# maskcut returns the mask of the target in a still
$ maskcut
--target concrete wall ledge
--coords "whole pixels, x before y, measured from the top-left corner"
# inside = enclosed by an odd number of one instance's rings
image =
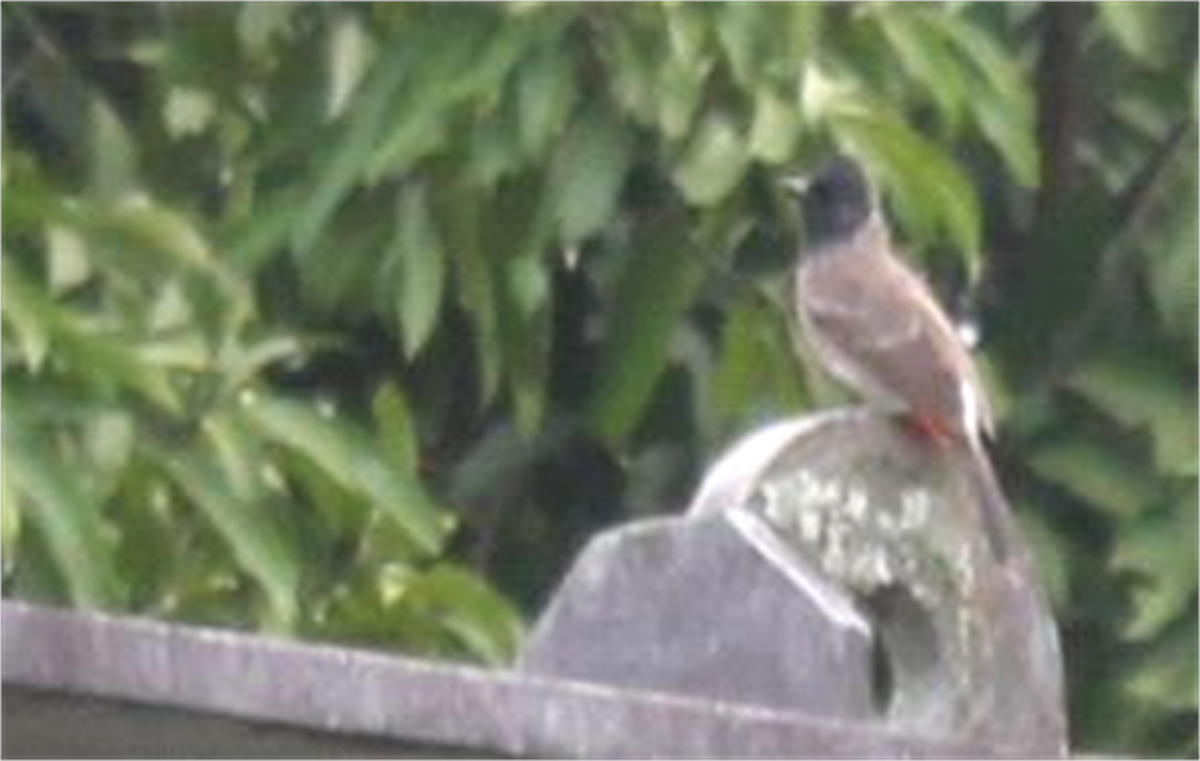
[[[63,609],[7,600],[3,602],[3,679],[5,686],[122,701],[300,728],[337,737],[364,737],[473,750],[481,754],[528,756],[701,758],[728,757],[979,757],[988,751],[930,739],[898,737],[863,726],[754,707],[570,681],[414,659],[381,652],[306,643],[248,633]]]

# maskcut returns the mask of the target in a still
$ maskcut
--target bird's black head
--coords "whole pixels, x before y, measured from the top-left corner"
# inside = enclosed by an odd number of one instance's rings
[[[854,233],[869,219],[873,211],[875,201],[869,181],[860,166],[852,159],[843,155],[838,155],[823,165],[810,179],[791,181],[787,184],[799,197],[805,232],[810,247],[835,242]]]

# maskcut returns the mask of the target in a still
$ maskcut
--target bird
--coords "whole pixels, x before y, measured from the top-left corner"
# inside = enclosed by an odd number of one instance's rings
[[[862,396],[871,408],[899,416],[923,438],[960,456],[968,473],[988,544],[994,558],[1003,566],[1009,555],[1008,507],[984,443],[994,435],[993,411],[975,363],[954,325],[922,277],[894,251],[889,227],[881,212],[876,193],[859,162],[847,155],[837,153],[811,175],[786,178],[782,184],[798,198],[805,239],[799,251],[794,283],[794,301],[803,336],[832,376]]]

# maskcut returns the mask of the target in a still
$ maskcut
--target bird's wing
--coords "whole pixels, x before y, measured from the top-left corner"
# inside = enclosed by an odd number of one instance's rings
[[[960,393],[965,414],[976,426],[971,432],[981,432],[990,437],[994,434],[994,418],[989,396],[973,359],[958,330],[937,301],[932,291],[924,280],[898,258],[889,257],[890,263],[900,271],[902,277],[908,278],[914,285],[910,292],[922,312],[929,316],[930,335],[936,334],[946,339],[936,341],[945,356],[945,361],[953,366],[961,382]]]
[[[990,411],[970,358],[953,327],[922,280],[891,254],[854,252],[848,257],[831,256],[813,260],[803,266],[798,285],[803,322],[816,348],[837,375],[872,398],[935,417],[969,434],[990,430]]]

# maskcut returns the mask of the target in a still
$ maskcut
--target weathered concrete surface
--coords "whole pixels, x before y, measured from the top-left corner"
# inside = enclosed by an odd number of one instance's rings
[[[431,662],[360,650],[285,641],[244,633],[63,610],[7,601],[3,605],[3,683],[72,695],[87,695],[308,729],[333,739],[341,735],[356,736],[346,754],[354,754],[364,737],[473,749],[483,756],[496,754],[598,758],[799,758],[980,757],[994,752],[948,741],[893,734],[872,727],[824,721],[787,712]],[[1030,754],[1016,737],[1008,755]]]
[[[802,572],[786,575],[754,549],[726,516],[717,515],[704,519],[667,518],[640,522],[608,533],[590,544],[530,636],[517,667],[527,672],[633,688],[675,692],[720,700],[806,711],[812,715],[867,718],[874,715],[871,670],[872,635],[865,619],[849,606],[831,613],[821,595],[796,580]]]
[[[379,738],[315,731],[301,727],[243,720],[193,711],[71,693],[34,689],[8,684],[3,691],[3,732],[0,741],[0,753],[4,758],[99,759],[233,758],[242,759],[279,758],[380,758],[474,758],[478,751],[410,743],[401,739]]]
[[[520,664],[535,673],[691,694],[859,721],[861,725],[997,748],[1021,742],[1041,756],[1067,752],[1058,634],[1014,525],[1006,527],[1015,545],[1011,562],[1001,567],[991,556],[961,461],[910,436],[890,420],[865,410],[850,410],[782,422],[755,433],[735,445],[711,470],[685,518],[624,526],[596,539],[580,558],[534,631]]]
[[[879,718],[888,726],[902,730],[996,744],[1020,735],[1047,753],[1066,753],[1066,728],[1061,659],[1056,628],[1033,568],[1031,557],[1012,521],[1004,527],[1014,548],[1009,563],[998,565],[990,550],[963,460],[914,436],[888,418],[860,409],[804,418],[802,428],[772,452],[757,450],[762,468],[740,507],[757,513],[828,580],[863,607],[880,639],[890,674],[891,696]],[[721,505],[695,503],[696,514],[721,512]],[[742,455],[743,466],[756,458]]]

